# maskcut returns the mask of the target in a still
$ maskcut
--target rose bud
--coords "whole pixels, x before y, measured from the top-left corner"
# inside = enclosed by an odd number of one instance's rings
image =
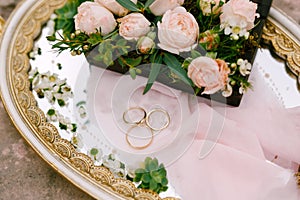
[[[138,52],[142,53],[143,54],[150,54],[152,51],[155,45],[155,43],[150,37],[146,36],[142,37],[138,40],[137,46]]]

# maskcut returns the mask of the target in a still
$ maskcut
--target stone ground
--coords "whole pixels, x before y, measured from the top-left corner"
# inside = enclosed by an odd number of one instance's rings
[[[22,200],[30,200],[34,199],[39,200],[70,200],[68,199],[79,200],[83,199],[87,200],[94,199],[76,187],[59,174],[35,153],[31,148],[24,140],[13,125],[0,100],[0,180],[0,200]],[[300,0],[273,0],[273,5],[285,12],[299,24],[300,24]],[[20,0],[0,0],[0,15],[5,19],[7,19],[15,6]]]

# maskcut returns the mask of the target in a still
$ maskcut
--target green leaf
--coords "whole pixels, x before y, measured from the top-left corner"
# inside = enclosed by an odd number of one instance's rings
[[[168,174],[167,173],[165,169],[164,166],[160,167],[162,166],[159,167],[160,171],[159,169],[159,175],[163,177],[164,177]]]
[[[149,7],[155,0],[147,0],[147,2],[146,2],[144,7],[145,9]]]
[[[186,58],[188,59],[185,59],[182,65],[182,66],[184,69],[188,69],[188,67],[192,61],[194,59],[190,58]]]
[[[94,156],[96,156],[99,152],[99,150],[95,148],[93,148],[90,150],[90,154]]]
[[[191,55],[193,59],[198,58],[196,57],[201,57],[202,56],[201,53],[195,50],[191,50]]]
[[[140,188],[145,189],[149,189],[149,183],[145,183],[143,182],[137,187]]]
[[[161,187],[159,192],[162,192],[167,191],[168,187],[169,186],[164,186],[162,187]]]
[[[157,162],[151,161],[148,166],[145,167],[150,171],[150,172],[155,170],[159,167],[158,166],[156,163]]]
[[[127,40],[123,39],[121,39],[117,41],[116,44],[118,46],[122,46],[122,47],[126,46],[127,42]]]
[[[136,58],[125,58],[126,63],[131,67],[135,67],[141,64],[142,60],[142,57],[140,56]]]
[[[158,161],[158,160],[159,159],[155,158],[152,160],[153,163],[156,167],[157,169],[159,164]]]
[[[133,180],[134,182],[138,182],[142,180],[141,179],[144,173],[145,174],[146,173],[144,169],[138,168],[140,169],[136,169],[135,172],[135,176]]]
[[[153,179],[158,183],[161,183],[162,182],[162,178],[164,177],[161,177],[158,171],[151,171],[150,174]]]
[[[164,186],[168,185],[168,179],[165,177],[163,177],[161,181],[161,184]]]
[[[149,165],[152,160],[152,158],[148,157],[146,157],[145,162],[144,160],[145,166]]]
[[[156,180],[151,179],[149,185],[150,189],[152,190],[156,190],[158,186],[157,182],[154,181]]]
[[[98,44],[101,42],[102,42],[102,38],[100,34],[101,33],[94,33],[92,34],[91,34],[89,39],[86,41],[88,42],[93,46],[97,45]]]
[[[107,66],[109,66],[113,64],[113,55],[112,51],[106,51],[106,53],[104,55],[103,59],[103,63]]]
[[[217,57],[217,52],[209,52],[205,55],[208,57],[213,58],[211,59],[216,59]]]
[[[135,170],[135,174],[142,174],[146,173],[145,169],[139,168]]]
[[[140,12],[140,10],[135,3],[134,3],[130,0],[116,0],[117,2],[125,8],[131,11],[138,12]]]
[[[51,42],[56,41],[56,37],[54,36],[47,36],[47,38],[46,36],[47,40]]]
[[[187,75],[187,72],[181,67],[181,63],[179,62],[175,56],[169,53],[165,53],[163,59],[163,60],[173,73],[174,73],[185,83],[191,86],[193,85],[192,81],[191,80]]]
[[[59,123],[59,127],[63,130],[67,130],[67,126],[65,124]]]
[[[57,100],[60,107],[66,106],[65,105],[65,101],[61,99],[59,99]]]
[[[134,68],[130,68],[129,71],[131,77],[134,81],[136,78],[136,70]]]
[[[76,124],[72,124],[72,128],[71,132],[76,132],[77,128],[77,125]]]
[[[55,110],[53,109],[49,109],[47,113],[50,117],[51,116],[55,114]]]
[[[149,173],[145,173],[145,175],[144,173],[141,180],[143,181],[141,182],[148,183],[151,181],[151,177]]]
[[[157,51],[154,55],[153,53],[154,58],[153,59],[153,63],[151,65],[150,73],[148,79],[145,89],[144,88],[143,94],[145,94],[150,90],[152,86],[159,74],[161,69],[162,58],[159,54],[159,56],[157,56]]]

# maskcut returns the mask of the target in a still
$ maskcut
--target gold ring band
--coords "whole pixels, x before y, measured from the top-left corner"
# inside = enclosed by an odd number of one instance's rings
[[[123,119],[125,123],[133,125],[137,125],[143,123],[143,122],[145,119],[147,115],[146,111],[141,107],[132,107],[130,108],[123,113]],[[127,116],[129,111],[133,111],[131,110],[138,110],[142,111],[144,116],[139,120],[135,121],[131,121],[126,119],[126,115]]]
[[[170,116],[167,111],[166,111],[162,109],[154,109],[152,110],[147,114],[145,122],[147,126],[151,129],[155,131],[160,131],[168,127],[170,123]],[[154,113],[156,112],[160,112],[163,113],[166,117],[167,121],[162,127],[158,128],[152,127],[149,121],[150,116]]]
[[[144,126],[146,128],[150,130],[151,136],[150,140],[146,145],[142,146],[135,146],[130,142],[129,138],[129,134],[134,128],[139,127],[141,126],[137,125],[134,125],[136,126],[132,126],[126,133],[126,141],[130,147],[131,147],[138,150],[142,150],[148,147],[152,144],[154,134],[153,133],[152,129],[150,127]]]

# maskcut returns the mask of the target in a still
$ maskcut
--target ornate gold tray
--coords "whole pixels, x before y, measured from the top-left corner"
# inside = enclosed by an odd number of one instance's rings
[[[69,180],[92,196],[99,199],[165,199],[176,199],[177,195],[174,191],[170,191],[170,198],[168,193],[162,197],[148,190],[139,189],[130,181],[115,177],[112,172],[105,167],[97,165],[86,153],[75,148],[78,144],[73,141],[73,136],[61,130],[56,126],[48,122],[46,117],[47,105],[31,92],[28,72],[35,66],[66,77],[73,80],[72,85],[78,94],[70,104],[71,109],[61,111],[73,115],[74,119],[79,118],[78,124],[84,125],[87,121],[82,120],[74,111],[85,99],[84,77],[89,72],[80,67],[85,65],[84,58],[79,58],[70,63],[66,56],[61,60],[48,49],[42,60],[29,59],[30,55],[37,44],[44,48],[44,36],[49,30],[43,26],[49,21],[55,9],[65,4],[66,0],[26,0],[18,8],[7,22],[3,32],[2,22],[0,28],[0,34],[2,33],[0,61],[0,71],[1,95],[4,104],[10,116],[20,133],[40,156],[50,165]],[[256,62],[260,63],[267,62],[275,63],[277,67],[264,69],[273,78],[270,84],[275,90],[285,107],[300,106],[300,100],[299,88],[300,78],[300,28],[277,10],[272,8],[263,32],[263,46],[269,48],[262,48],[258,53]],[[57,64],[68,65],[79,65],[78,70],[57,70]],[[92,134],[87,141],[97,141],[101,143],[101,139]],[[111,148],[105,144],[100,144],[109,152]],[[85,142],[86,146],[93,147],[93,142]],[[277,83],[282,81],[286,82],[284,87]],[[82,75],[79,79],[78,73]]]

